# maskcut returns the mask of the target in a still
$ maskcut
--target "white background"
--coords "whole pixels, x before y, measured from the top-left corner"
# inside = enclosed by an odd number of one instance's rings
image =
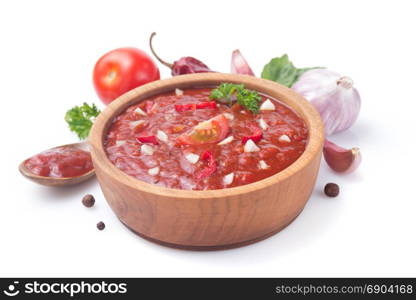
[[[416,47],[414,42],[416,23],[414,1],[213,1],[0,1],[0,84],[1,88],[0,133],[1,140],[0,171],[1,192],[0,207],[0,276],[416,276],[416,254],[415,139],[415,64]],[[240,48],[257,75],[271,58],[287,53],[298,67],[324,66],[353,78],[362,96],[362,110],[358,122],[348,131],[332,138],[346,147],[359,146],[363,154],[363,162],[359,170],[348,176],[335,175],[323,163],[315,190],[303,213],[287,228],[275,236],[254,245],[232,250],[212,252],[194,252],[170,249],[150,243],[134,235],[119,222],[106,203],[95,179],[79,186],[62,189],[41,187],[25,179],[16,171],[19,161],[52,146],[78,141],[76,136],[70,133],[63,119],[66,110],[85,101],[99,103],[92,86],[91,75],[94,63],[105,52],[117,47],[136,46],[148,52],[148,37],[152,31],[158,32],[155,44],[161,56],[170,61],[189,55],[201,59],[213,69],[228,72],[232,49]],[[322,192],[324,184],[331,181],[341,186],[341,195],[334,199],[325,197]],[[93,193],[98,201],[91,210],[82,206],[80,200],[85,193]],[[102,233],[94,227],[101,219],[108,227]],[[160,65],[163,79],[170,76],[169,70]]]

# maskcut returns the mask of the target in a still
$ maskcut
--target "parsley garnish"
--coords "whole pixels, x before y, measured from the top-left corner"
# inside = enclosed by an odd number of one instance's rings
[[[91,128],[93,124],[93,122],[100,112],[100,111],[95,104],[89,105],[84,102],[82,106],[76,106],[66,112],[65,119],[69,126],[70,130],[76,133],[80,139],[84,139],[88,137]]]
[[[250,90],[245,88],[243,84],[221,83],[219,87],[211,91],[210,98],[215,99],[220,102],[228,104],[232,104],[233,101],[235,101],[256,115],[259,111],[259,108],[261,100],[261,96],[256,91]]]

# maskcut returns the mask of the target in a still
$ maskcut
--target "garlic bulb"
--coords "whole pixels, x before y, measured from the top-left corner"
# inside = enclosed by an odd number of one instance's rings
[[[351,127],[356,120],[360,111],[361,101],[358,91],[353,87],[353,83],[350,78],[342,76],[335,72],[324,69],[314,69],[304,73],[292,87],[297,92],[303,96],[312,103],[319,112],[324,123],[327,137],[336,132],[343,131]]]

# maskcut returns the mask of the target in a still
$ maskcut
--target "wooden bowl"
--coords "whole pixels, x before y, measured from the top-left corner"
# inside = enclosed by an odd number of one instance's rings
[[[173,247],[197,250],[207,250],[237,247],[263,239],[281,230],[297,217],[307,202],[314,186],[319,168],[324,137],[323,126],[318,112],[302,97],[290,89],[271,81],[248,76],[216,73],[201,73],[175,77],[150,83],[130,91],[112,102],[99,116],[93,126],[89,139],[95,171],[105,197],[118,218],[128,227],[141,236],[156,242]],[[284,170],[263,180],[246,185],[220,190],[195,191],[164,188],[135,179],[117,168],[107,157],[103,145],[109,127],[116,116],[125,111],[129,106],[156,94],[171,91],[177,88],[183,89],[217,85],[223,82],[242,83],[248,88],[253,89],[286,103],[304,119],[309,131],[309,138],[305,151],[294,163]]]

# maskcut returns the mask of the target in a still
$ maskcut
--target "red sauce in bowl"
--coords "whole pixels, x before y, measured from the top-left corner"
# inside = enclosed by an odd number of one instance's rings
[[[129,175],[146,182],[170,188],[192,190],[209,190],[240,186],[261,180],[277,173],[288,167],[304,152],[308,137],[308,132],[305,122],[292,110],[280,102],[262,94],[262,102],[271,101],[273,110],[260,110],[260,114],[253,114],[238,105],[230,106],[214,103],[209,97],[211,89],[186,89],[183,94],[173,92],[157,95],[132,106],[113,120],[106,137],[104,145],[108,157],[115,166]]]
[[[25,167],[32,173],[39,176],[59,178],[74,177],[80,176],[92,170],[93,166],[90,153],[73,147],[67,147],[63,146],[44,151],[28,159],[24,163]]]

